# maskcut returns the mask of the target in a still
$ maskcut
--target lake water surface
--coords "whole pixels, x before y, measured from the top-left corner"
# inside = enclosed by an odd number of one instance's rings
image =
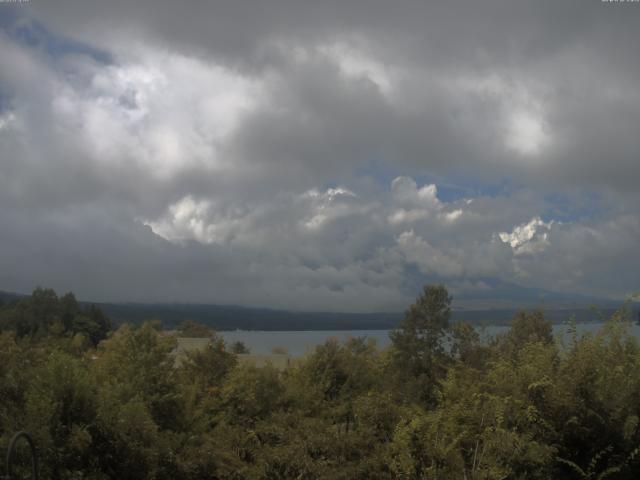
[[[341,342],[353,337],[364,337],[375,340],[379,348],[384,348],[390,344],[389,334],[390,330],[361,330],[339,331],[331,330],[323,331],[224,331],[218,332],[225,340],[229,344],[236,341],[243,341],[249,348],[251,353],[260,355],[269,354],[277,347],[284,348],[289,355],[298,356],[307,354],[330,338],[335,338]],[[487,326],[478,329],[484,339],[506,331],[509,327],[501,326]],[[577,331],[580,336],[588,332],[597,332],[603,325],[599,323],[586,323],[577,325]],[[568,325],[554,325],[554,334],[561,338],[566,335]],[[640,339],[640,326],[634,324],[631,328],[633,334]]]

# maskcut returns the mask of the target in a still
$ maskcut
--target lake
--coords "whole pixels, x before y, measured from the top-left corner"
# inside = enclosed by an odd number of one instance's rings
[[[379,348],[384,348],[390,344],[389,334],[390,330],[356,330],[344,331],[340,330],[314,331],[237,331],[221,331],[217,333],[223,337],[228,345],[233,342],[238,341],[244,342],[253,354],[262,355],[270,354],[274,348],[279,347],[284,348],[290,355],[301,356],[310,352],[317,346],[322,344],[330,338],[335,338],[342,342],[353,337],[364,337],[375,340]],[[482,337],[487,338],[506,331],[509,327],[503,326],[489,326],[479,328]],[[576,325],[579,336],[589,332],[595,333],[604,325],[600,323],[584,323]],[[556,336],[565,336],[568,326],[567,325],[554,325],[553,329]],[[636,337],[640,337],[640,326],[633,324],[631,330]]]

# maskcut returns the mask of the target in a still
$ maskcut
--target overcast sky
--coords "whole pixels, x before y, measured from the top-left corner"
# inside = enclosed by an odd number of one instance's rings
[[[640,2],[560,1],[271,1],[160,2],[156,0],[31,2],[0,4],[0,290],[27,292],[39,284],[97,301],[175,301],[235,304],[309,310],[386,311],[406,308],[424,281],[445,282],[458,297],[480,293],[491,297],[492,281],[620,299],[640,288]]]

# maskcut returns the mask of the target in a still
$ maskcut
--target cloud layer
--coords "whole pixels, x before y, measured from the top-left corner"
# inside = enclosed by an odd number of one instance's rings
[[[0,6],[0,65],[0,104],[0,288],[25,291],[40,283],[98,300],[168,300],[247,304],[299,309],[364,311],[401,309],[412,300],[421,281],[444,281],[460,295],[490,288],[487,278],[527,286],[621,298],[639,288],[640,195],[637,191],[640,111],[639,62],[636,55],[640,10],[632,5],[538,2],[525,6],[507,2],[403,3],[392,8],[385,3],[323,2],[314,6],[274,1],[253,4],[214,2],[205,7],[153,2],[35,4]]]

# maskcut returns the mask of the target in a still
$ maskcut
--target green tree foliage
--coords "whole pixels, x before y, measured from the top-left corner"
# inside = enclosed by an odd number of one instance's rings
[[[443,343],[448,330],[451,313],[450,307],[452,299],[445,287],[441,285],[426,285],[415,303],[410,306],[400,327],[390,334],[393,347],[393,361],[397,378],[407,387],[404,391],[411,398],[419,399],[427,404],[434,404],[438,381],[444,376],[446,370],[447,356]]]
[[[230,372],[228,380],[224,384],[221,391],[220,400],[221,417],[229,424],[253,425],[258,421],[267,417],[278,408],[281,402],[284,389],[279,372],[274,368],[270,366],[259,368],[249,365],[239,365]]]
[[[92,454],[92,431],[96,417],[98,398],[97,386],[80,360],[62,352],[52,352],[46,361],[37,366],[33,372],[38,380],[30,383],[25,393],[24,415],[25,427],[37,437],[40,450],[47,453],[46,460],[43,464],[43,477],[48,478],[69,478],[76,472],[95,470],[97,460]]]
[[[147,407],[156,424],[165,428],[173,427],[181,421],[180,402],[180,394],[175,377],[174,360],[170,355],[176,345],[175,337],[160,334],[150,322],[136,328],[125,325],[120,327],[111,337],[100,344],[96,353],[97,357],[93,364],[93,369],[99,381],[112,387],[113,393],[120,402],[127,402],[138,397]]]
[[[241,341],[237,341],[232,344],[230,349],[232,353],[237,354],[249,354],[250,352],[249,348],[248,348],[244,342]]]
[[[96,305],[81,306],[77,301],[72,293],[68,293],[59,298],[53,289],[36,288],[30,296],[22,298],[12,304],[6,305],[0,311],[0,331],[7,330],[13,331],[18,338],[40,339],[48,337],[72,337],[78,334],[82,335],[94,346],[107,336],[111,328],[111,322]]]
[[[206,326],[191,320],[184,320],[181,324],[179,328],[179,332],[181,337],[197,338],[208,338],[212,336],[213,332],[210,328]]]
[[[499,337],[497,341],[503,341],[506,347],[513,352],[518,350],[528,343],[542,342],[548,344],[552,343],[553,339],[551,323],[545,320],[543,310],[535,310],[530,312],[524,311],[518,312],[511,323],[511,327],[504,337]]]
[[[551,327],[540,311],[518,313],[508,332],[485,342],[471,325],[449,325],[451,299],[443,286],[427,286],[392,337],[392,346],[382,351],[366,339],[329,340],[282,372],[272,366],[258,367],[243,363],[214,332],[207,332],[208,346],[176,358],[176,339],[151,322],[137,327],[124,325],[106,338],[93,335],[89,325],[104,325],[105,320],[97,311],[79,306],[71,294],[59,298],[51,291],[39,290],[33,298],[7,302],[0,310],[0,445],[6,445],[12,433],[25,428],[34,434],[41,458],[42,477],[57,480],[93,479],[261,480],[266,479],[352,480],[495,479],[636,479],[640,470],[640,346],[630,330],[628,312],[620,311],[598,333],[578,336],[574,326],[569,326],[565,344],[554,340]]]
[[[491,355],[491,351],[487,344],[481,340],[481,336],[477,329],[467,323],[456,323],[450,327],[450,334],[451,348],[450,353],[453,358],[469,367],[479,369],[485,368]]]
[[[198,391],[203,395],[211,391],[217,391],[222,384],[225,377],[237,363],[235,355],[226,351],[224,341],[218,336],[214,334],[210,337],[209,344],[203,349],[186,352],[185,356],[182,360],[180,365],[179,374],[182,378],[183,382],[196,386]]]

